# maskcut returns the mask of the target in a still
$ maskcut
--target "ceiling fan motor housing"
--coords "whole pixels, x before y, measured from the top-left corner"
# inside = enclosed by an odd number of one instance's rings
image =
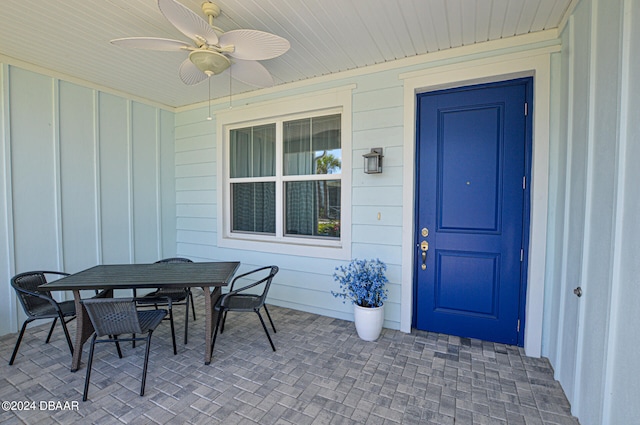
[[[205,15],[209,17],[216,18],[220,15],[221,11],[220,7],[214,3],[210,2],[204,2],[202,5],[202,10]]]

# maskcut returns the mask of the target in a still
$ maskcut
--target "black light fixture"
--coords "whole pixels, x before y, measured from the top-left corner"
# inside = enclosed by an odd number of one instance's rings
[[[383,148],[372,148],[369,153],[363,155],[364,159],[364,173],[369,174],[373,174],[382,173],[382,168]]]

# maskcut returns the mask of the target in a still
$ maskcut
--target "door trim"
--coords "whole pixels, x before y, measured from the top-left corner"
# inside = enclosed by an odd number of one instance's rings
[[[416,166],[415,150],[416,138],[416,94],[423,92],[533,76],[535,108],[533,112],[533,129],[531,179],[531,207],[527,289],[525,313],[526,326],[524,342],[525,354],[538,358],[542,353],[542,337],[547,226],[550,117],[551,54],[560,52],[560,46],[547,46],[541,48],[454,64],[444,65],[400,75],[404,89],[403,219],[401,312],[400,329],[404,332],[410,332],[413,314],[414,231],[415,227],[414,201]]]
[[[452,326],[462,332],[484,334],[488,341],[510,340],[512,345],[523,346],[526,323],[525,311],[528,264],[530,209],[530,185],[526,183],[531,180],[532,122],[532,113],[527,113],[534,110],[533,95],[533,77],[527,77],[448,89],[416,94],[416,104],[421,103],[416,119],[421,121],[415,128],[426,135],[416,133],[416,172],[415,209],[414,214],[419,225],[414,229],[414,237],[420,240],[419,229],[423,226],[433,227],[433,232],[440,235],[434,242],[436,258],[450,257],[463,257],[468,256],[476,260],[493,258],[497,262],[502,262],[499,258],[507,253],[520,252],[511,262],[505,263],[498,273],[502,277],[506,277],[501,273],[511,270],[509,283],[515,283],[517,270],[517,291],[506,289],[511,295],[505,299],[506,293],[501,288],[496,295],[502,301],[508,301],[508,306],[501,304],[499,309],[493,311],[493,325],[497,327],[495,333],[486,334],[488,323],[484,322],[489,318],[473,310],[479,322],[474,322],[472,318],[461,311],[448,317],[454,322],[459,324],[470,319],[469,327],[460,328]],[[500,181],[495,183],[499,188],[494,201],[499,203],[499,223],[488,221],[487,225],[493,224],[495,228],[481,230],[463,227],[458,235],[473,238],[478,244],[478,251],[468,252],[451,239],[457,232],[451,229],[442,228],[442,211],[439,206],[434,206],[436,212],[432,218],[434,222],[424,221],[429,214],[421,215],[418,203],[425,209],[425,204],[421,199],[421,193],[433,192],[431,198],[439,197],[437,193],[445,189],[436,181],[424,181],[425,177],[422,173],[422,167],[428,166],[429,159],[425,157],[425,152],[432,150],[438,151],[438,159],[433,161],[439,164],[444,160],[440,157],[439,144],[444,142],[444,136],[438,130],[438,135],[443,139],[433,140],[434,135],[428,127],[423,127],[425,123],[439,121],[433,114],[447,115],[445,111],[454,112],[491,110],[500,115],[500,107],[496,104],[501,99],[512,109],[502,111],[503,115],[501,119],[504,146],[500,150],[501,165],[495,165],[500,171]],[[431,299],[423,292],[422,299],[418,300],[421,282],[424,286],[431,278],[420,275],[420,264],[414,270],[414,297],[412,326],[418,328],[418,316],[422,316],[420,329],[432,328],[445,329],[450,326],[435,323],[427,325],[425,317],[435,320],[435,316],[447,317],[452,312],[429,312],[430,304],[424,305],[420,308],[421,303]],[[505,252],[505,243],[509,244],[505,238],[503,231],[511,224],[517,227],[520,220],[522,225],[520,229],[520,239],[517,244],[510,245]],[[519,202],[502,194],[508,185],[511,190],[523,194]],[[454,251],[442,250],[436,241],[442,238],[454,244],[448,246]],[[490,243],[487,239],[502,241],[490,249],[483,243]],[[506,153],[515,149],[517,145],[523,150],[508,158]],[[506,166],[506,162],[522,159],[521,168],[515,164]],[[513,171],[511,184],[507,183],[506,177],[507,169]],[[511,206],[510,214],[504,209],[507,204]],[[515,130],[523,121],[524,128]],[[434,276],[433,284],[437,285],[438,279]],[[514,310],[517,319],[512,322]],[[443,177],[439,172],[434,172],[436,176]],[[417,253],[414,262],[420,261]],[[434,102],[439,106],[432,109]],[[437,260],[433,266],[438,269]],[[437,303],[435,295],[432,302]],[[506,148],[508,139],[511,144]],[[433,99],[442,99],[441,103]],[[492,250],[499,249],[500,254]],[[515,340],[511,340],[515,331]],[[493,132],[490,136],[497,136]],[[507,140],[507,134],[511,135]],[[427,168],[425,172],[431,171]],[[466,306],[472,308],[471,304]],[[439,274],[436,270],[435,275]]]

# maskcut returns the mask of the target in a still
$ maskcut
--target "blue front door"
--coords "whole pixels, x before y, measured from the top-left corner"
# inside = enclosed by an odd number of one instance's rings
[[[414,326],[419,329],[522,346],[524,327],[523,315],[528,233],[528,190],[526,179],[529,168],[530,124],[526,105],[531,93],[531,78],[505,82],[418,94],[417,139],[416,233]]]

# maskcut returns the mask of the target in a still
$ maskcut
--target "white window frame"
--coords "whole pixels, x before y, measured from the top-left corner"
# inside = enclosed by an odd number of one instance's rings
[[[352,150],[351,133],[352,110],[351,102],[354,85],[346,87],[307,94],[290,98],[238,107],[216,114],[217,162],[218,189],[217,200],[218,219],[217,224],[218,238],[217,243],[219,247],[323,258],[340,259],[349,259],[351,255],[351,196]],[[230,130],[261,125],[268,123],[276,123],[276,218],[276,236],[272,235],[238,232],[231,232],[231,201],[229,167],[229,136]],[[341,134],[342,168],[340,174],[331,174],[320,176],[283,176],[282,169],[283,159],[282,122],[299,119],[324,116],[333,114],[341,114]],[[283,187],[285,181],[320,180],[334,180],[338,175],[341,182],[341,234],[340,239],[296,236],[284,236],[284,220]],[[271,176],[264,181],[274,181]],[[234,183],[243,180],[235,178]],[[254,177],[250,181],[258,181]]]

